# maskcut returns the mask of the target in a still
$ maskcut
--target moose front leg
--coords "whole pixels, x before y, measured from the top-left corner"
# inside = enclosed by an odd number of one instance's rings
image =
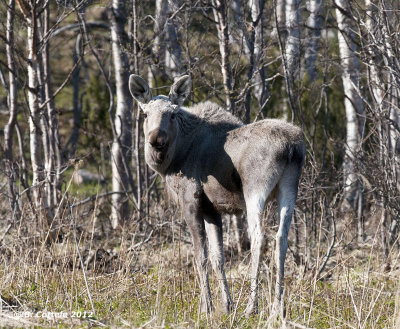
[[[209,255],[212,266],[218,280],[220,288],[222,300],[222,308],[225,313],[230,313],[232,306],[232,301],[224,268],[224,261],[223,240],[222,223],[221,216],[215,213],[211,216],[205,216],[205,226],[207,234],[209,249]]]
[[[198,200],[188,201],[187,199],[183,208],[183,214],[192,236],[196,267],[198,272],[201,291],[201,312],[206,313],[210,313],[212,309],[212,303],[208,277],[207,256],[206,235],[204,221],[199,208]]]

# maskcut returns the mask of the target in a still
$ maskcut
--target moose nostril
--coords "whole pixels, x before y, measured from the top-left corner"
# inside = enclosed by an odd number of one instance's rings
[[[166,133],[162,131],[158,130],[151,132],[149,136],[149,142],[151,146],[158,148],[165,146],[167,139]]]
[[[165,138],[162,136],[158,136],[157,139],[157,145],[160,146],[164,146],[165,144]]]

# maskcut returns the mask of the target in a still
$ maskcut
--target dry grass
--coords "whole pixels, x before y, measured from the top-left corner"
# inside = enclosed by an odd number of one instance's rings
[[[248,274],[248,251],[240,256],[236,254],[230,242],[226,241],[227,276],[235,303],[234,311],[229,316],[219,312],[217,284],[211,275],[211,282],[215,303],[215,312],[210,315],[199,314],[199,288],[194,272],[189,234],[173,209],[160,207],[146,227],[131,224],[116,232],[111,231],[105,214],[108,204],[104,202],[92,207],[76,208],[72,215],[65,210],[62,219],[53,224],[52,229],[58,239],[50,243],[45,240],[47,232],[39,221],[26,216],[26,221],[10,226],[4,222],[0,230],[1,246],[0,291],[2,298],[0,326],[84,327],[199,328],[279,328],[285,326],[289,328],[399,328],[400,323],[399,270],[399,249],[392,249],[390,272],[382,270],[381,255],[376,240],[372,238],[362,245],[356,245],[344,226],[341,238],[320,277],[316,280],[315,273],[329,242],[308,246],[300,243],[301,254],[312,253],[313,264],[295,263],[294,252],[288,252],[285,293],[286,305],[286,320],[269,318],[272,295],[271,283],[274,277],[269,265],[273,249],[273,242],[266,248],[260,283],[260,313],[249,318],[245,317],[243,312],[249,295]],[[68,318],[56,319],[63,311]]]

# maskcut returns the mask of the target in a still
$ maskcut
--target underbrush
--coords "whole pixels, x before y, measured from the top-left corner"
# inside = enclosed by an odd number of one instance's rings
[[[271,263],[274,248],[271,238],[266,248],[261,273],[259,313],[248,318],[243,315],[249,293],[249,251],[245,250],[239,255],[229,239],[229,234],[225,242],[227,275],[234,303],[232,314],[226,315],[220,311],[218,286],[213,275],[210,276],[215,311],[209,315],[199,313],[199,287],[193,264],[190,237],[183,222],[172,207],[161,210],[147,224],[131,222],[119,230],[112,231],[102,209],[110,206],[105,202],[65,212],[65,217],[52,225],[53,234],[40,233],[41,224],[31,220],[1,227],[1,246],[0,291],[2,299],[0,326],[84,327],[201,328],[279,328],[285,325],[289,328],[398,328],[400,323],[399,275],[400,271],[398,249],[391,250],[391,266],[389,271],[382,267],[381,254],[376,242],[372,239],[354,248],[346,248],[346,237],[336,244],[322,272],[317,271],[323,257],[317,255],[312,264],[306,264],[304,255],[299,258],[291,247],[286,263],[286,280],[285,285],[286,319],[270,320],[274,274]],[[321,242],[312,253],[322,256],[328,247]],[[64,312],[68,317],[60,319],[56,317]]]

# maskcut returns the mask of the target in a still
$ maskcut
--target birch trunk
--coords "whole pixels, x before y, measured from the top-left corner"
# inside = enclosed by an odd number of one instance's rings
[[[392,169],[394,178],[397,182],[397,189],[400,193],[400,183],[398,178],[400,177],[400,134],[398,130],[395,126],[399,127],[400,111],[400,64],[398,56],[399,39],[398,28],[396,31],[396,24],[398,27],[398,15],[393,14],[399,12],[399,4],[396,2],[381,1],[379,4],[380,8],[379,12],[382,18],[382,37],[384,46],[383,48],[386,53],[384,57],[384,63],[387,69],[388,82],[389,88],[388,92],[390,99],[388,103],[388,111],[390,122],[387,126],[388,152],[389,160],[392,164]]]
[[[176,15],[174,15],[179,8],[179,1],[175,0],[168,0],[168,7],[167,11],[169,16],[166,22],[166,29],[167,33],[166,38],[167,45],[165,49],[166,50],[165,59],[165,64],[167,71],[168,75],[174,77],[180,76],[184,71],[182,65],[182,49],[180,43],[181,36],[179,30],[179,23]]]
[[[227,9],[225,5],[225,1],[221,0],[212,0],[214,18],[216,22],[217,26],[219,46],[221,58],[221,69],[222,73],[224,90],[226,99],[226,103],[227,109],[233,113],[235,112],[232,92],[233,90],[232,79],[232,74],[230,62],[229,57],[230,50],[229,49],[229,33],[227,19]]]
[[[30,17],[27,17],[28,25],[27,33],[28,55],[28,93],[27,91],[30,115],[29,118],[30,140],[30,148],[33,178],[32,179],[33,202],[38,209],[42,206],[41,193],[40,185],[43,179],[43,170],[42,149],[41,134],[42,136],[41,125],[41,116],[38,104],[38,79],[37,75],[38,69],[37,44],[37,14],[36,1],[31,1]]]
[[[238,28],[237,29],[238,38],[235,40],[238,47],[244,48],[244,53],[245,51],[246,56],[250,58],[249,45],[248,32],[246,28],[246,23],[244,18],[243,5],[243,0],[233,0],[231,6],[233,13],[233,19]],[[252,0],[249,0],[249,6],[251,1]]]
[[[265,1],[263,0],[249,0],[248,5],[251,11],[252,27],[251,32],[253,36],[251,38],[254,42],[253,51],[254,63],[254,67],[256,71],[256,74],[254,78],[255,83],[254,92],[256,97],[258,101],[259,106],[262,107],[268,97],[268,90],[266,81],[267,77],[267,72],[262,62],[264,55],[264,49],[263,19],[263,12]]]
[[[128,198],[122,193],[128,191],[129,182],[128,175],[124,166],[124,159],[127,159],[128,152],[131,145],[131,137],[132,123],[130,110],[132,105],[132,100],[129,94],[128,86],[129,66],[127,56],[124,51],[126,44],[124,34],[124,27],[126,20],[125,1],[119,0],[113,0],[111,18],[111,27],[112,55],[115,74],[116,90],[116,107],[114,123],[116,136],[114,138],[112,149],[112,183],[114,192],[121,192],[113,194],[112,199],[112,210],[111,219],[113,228],[116,228],[120,223],[128,218],[129,212]]]
[[[286,0],[286,23],[287,35],[285,49],[285,53],[287,65],[287,70],[291,81],[297,80],[295,79],[299,71],[300,47],[300,31],[301,17],[300,0]]]
[[[165,56],[166,52],[164,38],[164,29],[167,17],[168,5],[168,0],[156,0],[155,7],[155,12],[154,33],[155,35],[153,45],[152,47],[153,59],[154,64],[152,64],[148,72],[148,82],[150,87],[154,87],[154,77],[157,75],[165,76],[164,64],[165,66]]]
[[[44,92],[47,103],[46,107],[47,111],[48,128],[47,132],[48,136],[48,145],[47,149],[48,155],[44,157],[47,159],[46,170],[47,198],[49,207],[52,213],[54,208],[58,204],[59,198],[59,188],[61,165],[61,159],[59,143],[58,122],[57,114],[55,108],[54,100],[52,96],[51,76],[49,54],[49,40],[44,41],[42,55],[43,67]],[[43,35],[47,34],[50,28],[50,11],[49,4],[47,2],[43,12],[44,18],[43,31]]]
[[[134,105],[133,107],[132,114],[132,121],[135,125],[135,133],[132,137],[132,145],[134,145],[134,154],[132,154],[132,164],[136,169],[136,175],[137,193],[138,197],[137,202],[137,210],[140,217],[142,210],[143,183],[142,170],[142,165],[140,148],[141,142],[141,119],[140,115],[141,113],[139,106],[136,102],[136,110]],[[132,14],[131,25],[129,28],[131,42],[133,49],[133,68],[135,73],[139,75],[139,62],[137,42],[138,36],[138,21],[137,4],[136,0],[132,0]],[[153,77],[149,71],[149,76],[151,75]]]
[[[305,66],[310,80],[313,81],[316,77],[317,73],[316,66],[316,62],[318,50],[318,41],[320,37],[321,33],[322,17],[322,0],[309,0],[308,2],[310,14],[307,20],[307,26],[310,30],[307,45],[305,57]]]
[[[365,3],[367,9],[366,22],[368,51],[368,63],[370,83],[369,83],[374,106],[378,110],[377,118],[383,118],[388,115],[391,121],[389,124],[386,120],[379,119],[378,124],[378,128],[380,140],[379,160],[383,171],[386,183],[391,185],[394,190],[399,188],[398,182],[399,172],[399,162],[396,155],[396,146],[399,135],[393,125],[398,125],[399,92],[396,77],[392,68],[396,67],[396,63],[392,61],[395,57],[393,53],[393,47],[389,41],[394,34],[389,31],[391,19],[390,14],[392,8],[387,8],[387,1],[382,1],[377,5],[370,0],[366,0]],[[377,198],[381,208],[381,238],[382,246],[386,260],[387,261],[390,240],[387,237],[389,231],[388,227],[392,227],[389,222],[391,216],[387,210],[387,200],[388,196],[383,193]]]
[[[291,116],[291,121],[293,122],[297,112],[294,97],[294,83],[296,79],[299,67],[300,49],[300,37],[301,33],[300,26],[301,21],[300,0],[278,0],[275,10],[276,31],[282,58],[283,67],[285,79],[286,90],[288,97],[288,102],[290,106]],[[289,115],[289,110],[286,102],[284,102],[283,109],[283,118],[288,121]],[[282,93],[284,93],[284,89],[282,86]]]
[[[9,79],[8,96],[9,119],[4,129],[4,138],[5,142],[4,149],[4,157],[6,161],[6,172],[8,183],[8,195],[11,208],[19,219],[19,209],[15,187],[16,179],[16,171],[13,162],[13,137],[16,123],[17,111],[17,90],[16,81],[14,73],[15,72],[14,47],[14,27],[15,5],[15,0],[9,0],[7,12],[6,38],[7,40],[6,49],[8,68]]]
[[[41,184],[41,194],[43,205],[49,209],[52,207],[52,201],[51,197],[52,193],[51,176],[50,176],[52,164],[50,152],[50,130],[48,112],[39,108],[40,112],[40,121],[42,142],[43,172],[43,180]],[[46,93],[45,89],[46,79],[45,67],[46,63],[46,46],[44,43],[41,51],[37,51],[38,64],[37,67],[37,76],[38,88],[37,92],[39,104],[43,104],[46,100]],[[39,45],[45,33],[42,19],[42,15],[38,15],[37,20],[37,40]]]
[[[358,200],[361,196],[362,188],[361,182],[358,180],[357,167],[357,163],[362,151],[361,141],[363,136],[364,126],[364,112],[362,100],[359,94],[359,88],[360,76],[358,59],[356,56],[357,47],[353,40],[353,37],[349,19],[345,16],[344,12],[348,12],[347,1],[343,0],[337,0],[336,5],[341,9],[336,9],[336,17],[339,30],[338,35],[340,59],[343,71],[342,74],[342,79],[345,97],[346,125],[346,139],[344,165],[344,184],[345,200],[347,204],[343,204],[346,208],[348,204],[353,210],[357,209]]]
[[[286,0],[277,0],[276,2],[276,6],[277,24],[276,29],[280,31],[285,33],[286,27]]]

